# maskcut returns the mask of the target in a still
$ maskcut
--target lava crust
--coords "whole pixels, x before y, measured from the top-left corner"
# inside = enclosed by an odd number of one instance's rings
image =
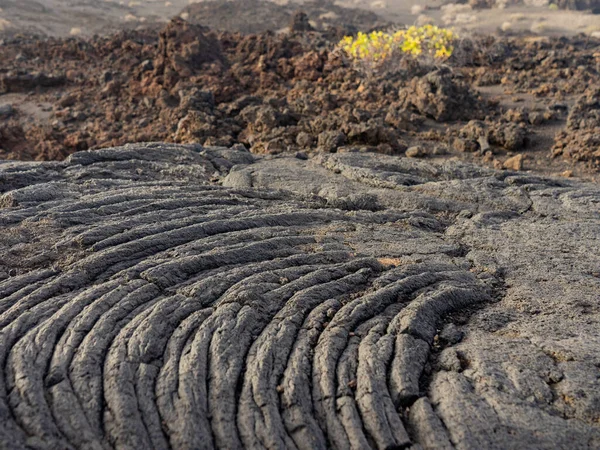
[[[435,163],[369,154],[325,154],[307,161],[289,157],[255,157],[247,151],[195,145],[137,144],[118,148],[78,152],[63,162],[6,162],[0,164],[0,224],[0,442],[0,447],[49,449],[390,448],[592,448],[600,445],[597,335],[599,278],[598,238],[600,189],[594,185],[490,170],[455,162]]]

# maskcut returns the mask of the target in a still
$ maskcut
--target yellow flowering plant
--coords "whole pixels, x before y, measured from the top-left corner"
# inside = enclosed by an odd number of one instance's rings
[[[393,33],[389,33],[381,31],[374,31],[370,33],[359,32],[356,37],[347,36],[342,39],[339,45],[342,50],[350,57],[356,60],[371,60],[375,62],[381,61],[389,58],[394,50],[399,47],[402,41],[404,32],[400,31]]]
[[[338,46],[347,56],[356,61],[365,62],[375,66],[389,59],[395,51],[399,51],[410,56],[427,56],[439,60],[446,60],[451,56],[454,49],[453,43],[458,37],[452,30],[431,25],[425,25],[421,27],[412,26],[407,29],[393,32],[374,31],[370,33],[359,32],[356,37],[346,36],[340,42]]]

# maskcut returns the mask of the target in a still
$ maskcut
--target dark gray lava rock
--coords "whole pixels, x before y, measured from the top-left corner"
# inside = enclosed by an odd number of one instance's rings
[[[552,2],[556,4],[562,9],[577,10],[583,11],[588,10],[594,12],[592,13],[600,14],[600,0],[556,0]]]
[[[7,118],[13,115],[14,113],[14,109],[12,105],[10,104],[1,104],[0,107],[0,118]]]
[[[314,31],[314,29],[310,23],[309,18],[304,12],[298,10],[294,15],[290,24],[290,31],[295,32],[303,32]]]
[[[455,162],[440,163],[365,153],[321,154],[308,161],[290,157],[256,159],[245,150],[163,144],[142,144],[76,153],[63,162],[1,162],[0,175],[0,447],[14,449],[211,448],[389,448],[462,449],[597,448],[600,444],[598,303],[600,254],[590,249],[600,248],[600,189],[597,185],[499,172]],[[437,353],[436,335],[449,347]],[[511,317],[490,328],[491,317]],[[460,320],[460,331],[446,324]]]

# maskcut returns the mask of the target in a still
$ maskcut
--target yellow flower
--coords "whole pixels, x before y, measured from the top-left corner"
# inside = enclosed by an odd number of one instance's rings
[[[359,32],[355,37],[347,36],[340,40],[338,47],[349,57],[359,61],[379,63],[392,57],[396,50],[409,55],[417,56],[423,54],[440,59],[445,59],[451,56],[454,49],[451,44],[456,38],[455,34],[450,30],[431,25],[425,25],[421,27],[412,26],[405,30],[399,30],[391,33],[378,30],[367,33]]]

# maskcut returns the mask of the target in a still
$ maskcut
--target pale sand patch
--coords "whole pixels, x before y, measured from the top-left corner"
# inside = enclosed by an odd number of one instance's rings
[[[370,7],[372,0],[337,0],[336,3],[344,6],[369,8],[391,20],[406,24],[415,24],[414,6],[416,10],[422,10],[436,25],[454,27],[458,31],[478,33],[496,33],[506,21],[512,24],[510,31],[515,33],[529,31],[534,24],[544,23],[541,27],[536,25],[536,32],[545,35],[562,35],[571,36],[581,33],[590,34],[600,30],[600,15],[589,14],[583,11],[550,10],[548,0],[527,0],[528,6],[514,6],[508,5],[504,8],[481,9],[473,9],[467,4],[455,4],[443,5],[442,0],[386,0],[387,7],[381,10]]]
[[[385,9],[387,7],[387,3],[385,1],[379,0],[371,3],[371,8],[373,8],[375,10],[381,9]]]
[[[406,25],[430,23],[457,28],[458,32],[494,33],[503,28],[507,31],[509,22],[511,26],[508,31],[518,33],[534,30],[542,35],[574,35],[580,33],[591,34],[600,30],[600,16],[576,11],[552,11],[548,5],[548,0],[527,0],[530,6],[498,8],[479,10],[473,9],[467,4],[442,6],[442,0],[335,0],[336,5],[365,8],[374,11],[386,20]],[[39,6],[41,0],[20,0],[7,6],[3,3],[4,10],[0,18],[0,32],[9,28],[29,30],[56,36],[69,36],[73,28],[81,28],[84,34],[104,34],[112,32],[128,23],[132,26],[145,20],[152,21],[168,20],[179,14],[188,4],[207,0],[106,0],[99,2],[88,0],[44,0],[43,4],[48,13],[40,13]],[[271,0],[275,3],[284,4],[296,2],[302,4],[309,0]]]
[[[411,13],[418,16],[419,15],[423,13],[424,9],[425,9],[423,5],[413,5],[411,9]]]

